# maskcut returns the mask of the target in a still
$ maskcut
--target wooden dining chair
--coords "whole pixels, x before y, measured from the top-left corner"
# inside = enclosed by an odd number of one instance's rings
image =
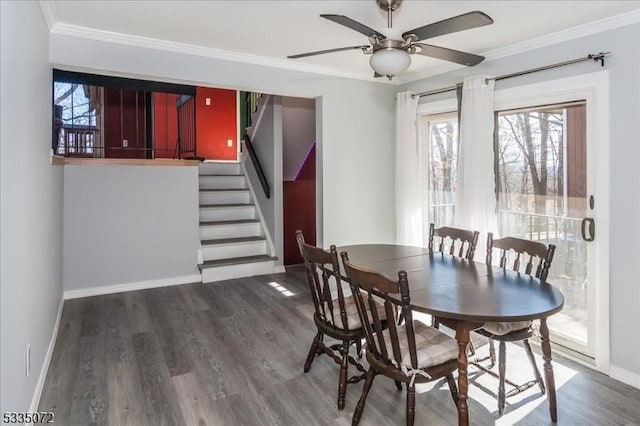
[[[361,344],[364,334],[359,315],[353,298],[346,295],[344,290],[349,286],[341,281],[339,261],[336,248],[333,244],[328,251],[305,243],[302,231],[296,230],[296,237],[300,252],[303,258],[309,286],[315,310],[314,315],[314,320],[317,330],[304,365],[304,373],[308,372],[316,356],[323,354],[329,355],[340,367],[337,404],[340,411],[345,407],[346,388],[348,383],[356,383],[363,379],[366,371],[362,365],[349,355],[350,346],[355,345],[359,357],[362,352]],[[348,379],[348,363],[355,366],[361,373]],[[342,342],[329,346],[325,345],[323,341],[325,335]],[[380,305],[378,309],[383,310]]]
[[[489,356],[472,362],[481,369],[499,378],[498,403],[498,410],[501,416],[504,411],[506,398],[517,394],[532,387],[537,383],[542,393],[545,394],[545,387],[538,369],[529,340],[535,333],[532,321],[487,323],[475,332],[489,338]],[[510,269],[534,276],[542,281],[546,281],[556,248],[553,244],[546,245],[542,243],[513,237],[508,237],[493,240],[493,233],[488,233],[486,265],[491,265],[493,249],[500,251],[499,266],[506,269],[511,265]],[[521,341],[525,349],[532,367],[535,378],[521,385],[516,384],[505,377],[506,361],[506,342],[514,342]],[[495,365],[496,358],[495,353],[494,340],[499,342],[498,369],[499,371],[497,375],[491,370]],[[505,394],[505,382],[514,388]],[[488,359],[491,361],[487,368],[480,363]]]
[[[414,424],[415,410],[415,384],[433,381],[445,376],[454,402],[458,402],[457,387],[452,375],[457,368],[458,346],[457,341],[436,329],[418,322],[413,322],[407,274],[404,270],[398,272],[398,282],[376,272],[356,266],[349,261],[348,254],[343,252],[341,255],[345,271],[350,283],[361,322],[364,326],[366,342],[366,358],[370,366],[367,372],[363,390],[353,415],[352,425],[357,425],[361,418],[368,394],[376,375],[381,374],[394,380],[399,390],[403,382],[407,388],[406,411],[406,424],[410,426]],[[387,321],[388,329],[384,330],[384,325],[377,309],[373,309],[381,298],[383,302],[384,310],[387,319],[396,318],[396,313],[400,310],[405,319],[400,326],[394,321]],[[400,300],[391,298],[389,294],[400,295]]]
[[[450,227],[445,227],[435,228],[434,222],[429,224],[429,237],[428,248],[431,252],[435,251],[445,253],[470,260],[473,260],[479,236],[479,232]],[[435,237],[439,237],[439,244],[435,241]],[[459,248],[456,250],[456,245]]]

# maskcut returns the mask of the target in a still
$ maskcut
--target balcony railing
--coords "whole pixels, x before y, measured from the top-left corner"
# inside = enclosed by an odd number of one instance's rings
[[[98,129],[92,126],[79,126],[63,126],[62,129],[63,140],[61,145],[58,145],[57,152],[58,155],[72,156],[91,157],[94,155],[95,145]]]
[[[517,237],[556,245],[556,250],[552,270],[555,275],[560,274],[571,277],[575,280],[586,280],[586,245],[581,235],[581,218],[575,218],[504,210],[500,210],[498,220],[500,235]]]
[[[510,236],[556,245],[556,250],[551,273],[576,282],[582,285],[586,280],[586,245],[581,236],[581,219],[569,217],[505,210],[499,210],[498,215],[499,236]],[[429,220],[439,226],[448,226],[453,225],[454,204],[438,204],[431,206]]]
[[[511,236],[556,245],[555,255],[549,274],[548,281],[560,289],[565,297],[565,306],[563,310],[562,326],[551,324],[552,331],[558,332],[569,339],[585,345],[587,341],[587,323],[588,319],[587,306],[587,243],[582,239],[581,230],[581,219],[577,218],[506,210],[499,210],[498,215],[499,237]],[[440,204],[431,206],[429,219],[439,226],[446,226],[453,225],[454,204]],[[481,263],[485,259],[475,259]],[[487,244],[484,240],[478,244]]]

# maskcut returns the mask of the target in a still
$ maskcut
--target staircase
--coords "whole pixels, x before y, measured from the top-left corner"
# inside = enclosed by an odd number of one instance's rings
[[[199,175],[199,202],[200,236],[204,263],[200,265],[203,283],[264,274],[274,273],[276,257],[271,256],[271,249],[264,232],[255,204],[240,163],[205,162],[200,164]]]

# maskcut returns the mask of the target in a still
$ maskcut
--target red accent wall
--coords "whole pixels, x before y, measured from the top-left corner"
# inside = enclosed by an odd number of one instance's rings
[[[179,95],[166,93],[153,93],[152,106],[153,104],[153,132],[154,150],[155,158],[174,158],[178,136],[177,106],[176,105]]]
[[[295,231],[301,228],[307,244],[316,245],[316,192],[315,145],[314,145],[296,181],[283,181],[283,210],[284,232],[284,265],[301,264],[303,260],[299,252],[295,236]]]
[[[104,124],[105,158],[145,158],[146,152],[146,119],[145,91],[139,91],[104,87]],[[129,142],[127,148],[122,147],[125,139]]]
[[[196,133],[197,155],[206,159],[227,160],[237,160],[237,116],[236,91],[215,88],[197,87],[196,92]],[[229,139],[233,140],[231,148],[226,145]],[[210,105],[206,105],[207,97],[211,100]]]

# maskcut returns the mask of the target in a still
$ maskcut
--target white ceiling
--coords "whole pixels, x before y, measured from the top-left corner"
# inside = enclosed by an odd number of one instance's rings
[[[550,39],[549,34],[558,33],[558,41],[569,29],[633,11],[634,15],[640,10],[640,1],[433,1],[405,0],[393,17],[393,29],[386,29],[386,16],[372,0],[342,1],[290,1],[41,1],[53,32],[81,34],[99,30],[95,35],[105,38],[117,33],[133,36],[132,41],[139,44],[143,38],[166,41],[194,46],[212,55],[246,54],[249,61],[339,75],[368,78],[372,75],[367,56],[356,50],[292,60],[286,59],[287,55],[332,48],[368,44],[366,36],[319,17],[321,13],[343,14],[396,39],[404,31],[474,10],[481,10],[495,20],[493,25],[429,39],[428,43],[482,55],[492,58],[509,48],[540,39]],[[411,67],[396,82],[415,80],[460,66],[413,54]],[[598,27],[607,28],[607,20]]]

